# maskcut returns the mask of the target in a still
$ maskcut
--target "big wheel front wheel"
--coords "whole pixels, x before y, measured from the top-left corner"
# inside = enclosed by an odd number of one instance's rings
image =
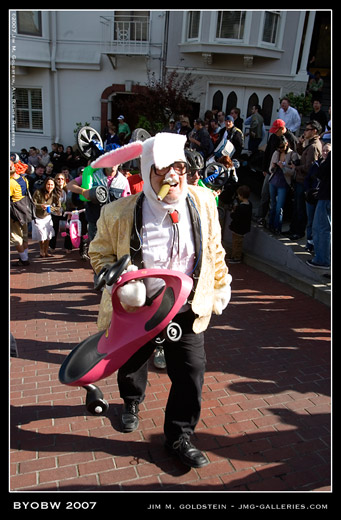
[[[88,385],[84,387],[87,391],[86,402],[86,407],[89,412],[94,415],[104,415],[108,409],[109,405],[107,401],[103,398],[103,395],[100,389],[94,385]]]

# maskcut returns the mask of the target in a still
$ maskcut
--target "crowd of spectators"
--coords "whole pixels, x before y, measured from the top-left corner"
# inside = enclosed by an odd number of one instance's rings
[[[298,239],[306,235],[306,250],[315,255],[308,263],[313,267],[330,268],[330,226],[330,179],[331,115],[323,113],[320,96],[314,96],[311,114],[302,134],[299,135],[302,122],[297,110],[290,105],[289,99],[285,97],[281,101],[277,119],[271,124],[265,150],[262,157],[264,179],[260,201],[256,216],[258,226],[268,227],[275,235],[282,235],[283,208],[288,195],[294,199],[289,232],[290,239]],[[65,146],[60,143],[52,143],[50,152],[45,146],[38,150],[35,146],[19,151],[19,160],[26,170],[20,172],[20,177],[25,178],[27,183],[21,186],[25,195],[25,185],[37,208],[35,223],[28,230],[33,239],[40,240],[40,256],[49,256],[55,252],[59,225],[65,218],[64,211],[85,207],[79,200],[80,191],[75,188],[81,185],[82,173],[88,162],[76,146]],[[261,105],[254,105],[248,118],[244,122],[237,107],[233,107],[228,114],[215,108],[206,112],[203,118],[197,118],[191,123],[188,116],[171,117],[168,124],[162,131],[187,135],[186,147],[199,153],[202,157],[205,165],[229,155],[238,161],[246,153],[250,156],[258,152],[260,143],[264,142],[265,128]],[[103,140],[104,146],[121,146],[129,142],[132,132],[123,115],[120,115],[116,126],[108,119]],[[108,183],[119,174],[127,178],[129,187],[122,190],[121,197],[142,190],[143,182],[137,171],[131,172],[122,164],[118,170],[107,169],[104,173]],[[73,248],[67,237],[64,241],[64,249],[67,254]],[[19,264],[29,262],[25,254],[22,260],[19,249]],[[51,202],[54,207],[52,215],[47,212]],[[87,258],[87,251],[85,246],[82,250],[82,257]],[[14,232],[12,243],[17,245],[17,237]],[[244,145],[248,136],[247,151]]]

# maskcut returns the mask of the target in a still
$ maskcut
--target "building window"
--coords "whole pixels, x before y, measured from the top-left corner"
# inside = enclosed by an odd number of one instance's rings
[[[22,131],[42,133],[43,129],[42,93],[40,89],[17,88],[15,92],[16,108],[16,131]]]
[[[218,16],[216,32],[216,38],[233,39],[238,40],[242,40],[244,36],[245,19],[246,11],[219,11]]]
[[[148,41],[149,35],[149,11],[115,11],[114,30],[114,41],[124,42],[129,41]]]
[[[17,11],[17,33],[19,34],[35,36],[42,36],[42,32],[41,13],[40,11]]]
[[[280,16],[279,12],[274,12],[266,11],[265,14],[263,32],[262,41],[268,43],[272,44],[276,44],[277,35],[279,23],[279,16]]]
[[[200,18],[201,14],[200,11],[189,11],[188,16],[188,24],[187,39],[198,39],[199,35],[199,30]]]

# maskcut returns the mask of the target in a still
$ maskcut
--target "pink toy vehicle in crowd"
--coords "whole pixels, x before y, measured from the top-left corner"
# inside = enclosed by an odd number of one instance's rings
[[[87,410],[95,415],[103,415],[107,410],[109,405],[103,398],[102,392],[93,383],[109,376],[117,370],[140,348],[149,341],[163,334],[171,341],[176,341],[180,339],[182,333],[179,324],[170,322],[185,303],[192,289],[193,280],[185,274],[177,271],[161,269],[143,269],[124,273],[130,261],[130,255],[125,255],[112,265],[104,267],[95,278],[95,289],[100,290],[106,285],[113,285],[112,296],[113,316],[109,328],[85,339],[71,351],[61,366],[59,373],[59,379],[62,384],[73,386],[81,386],[87,391],[86,404]],[[145,305],[132,314],[126,311],[120,303],[117,293],[118,288],[132,280],[141,280],[147,278],[156,278],[164,280],[164,285],[152,298],[148,298]]]
[[[68,211],[64,212],[64,215],[71,215],[71,218],[67,219],[66,228],[69,229],[69,232],[72,245],[76,248],[79,248],[81,242],[82,234],[82,224],[79,218],[79,214],[85,211],[85,209],[80,209],[82,210],[78,210]],[[62,232],[61,235],[63,237],[67,236],[67,232]],[[89,235],[83,235],[83,239],[87,239]]]

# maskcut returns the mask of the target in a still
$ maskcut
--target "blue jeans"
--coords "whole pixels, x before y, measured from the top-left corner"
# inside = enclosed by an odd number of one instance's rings
[[[313,259],[313,263],[328,267],[330,266],[331,256],[330,248],[331,244],[331,200],[320,200],[317,202],[312,229],[313,233],[314,251],[315,255]]]
[[[269,227],[274,229],[276,231],[281,231],[282,227],[283,213],[283,209],[285,202],[287,194],[287,187],[279,187],[272,185],[274,184],[269,183],[270,197]]]

